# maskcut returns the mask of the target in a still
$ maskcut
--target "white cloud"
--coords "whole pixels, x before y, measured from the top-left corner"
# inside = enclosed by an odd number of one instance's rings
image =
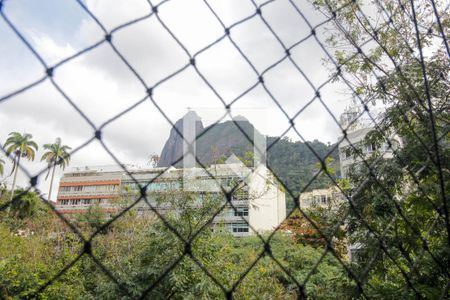
[[[64,43],[63,45],[58,45],[56,41],[44,33],[33,30],[28,31],[28,36],[32,37],[32,42],[36,49],[38,53],[42,55],[45,61],[51,65],[56,63],[61,60],[75,53],[75,49],[68,43]]]

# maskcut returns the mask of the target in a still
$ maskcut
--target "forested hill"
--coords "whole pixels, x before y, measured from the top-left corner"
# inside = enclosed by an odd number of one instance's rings
[[[278,137],[268,137],[267,140],[268,151],[267,156],[267,164],[285,185],[294,192],[297,193],[304,188],[313,177],[318,170],[318,159],[309,148],[313,149],[319,157],[324,157],[332,149],[333,145],[327,145],[317,140],[305,143],[298,141],[292,141],[286,137],[282,138],[277,141]],[[254,126],[243,117],[237,122],[240,128],[238,128],[233,121],[228,121],[211,126],[204,129],[202,124],[197,124],[197,135],[202,135],[197,139],[196,152],[198,158],[202,164],[207,165],[214,163],[223,163],[232,153],[241,158],[247,165],[252,163],[253,144],[246,138],[253,140],[254,135],[261,135],[257,130],[254,134]],[[172,165],[176,167],[182,167],[182,161],[172,164],[178,159],[182,152],[182,140],[173,128],[165,145],[160,157],[165,159],[161,160],[158,166],[165,167]],[[325,176],[320,176],[312,182],[308,189],[327,187],[331,184],[330,180]],[[334,150],[330,156],[334,161],[331,165],[337,172],[339,168],[338,150]],[[182,118],[175,124],[182,133]],[[247,137],[240,131],[244,131]]]
[[[297,193],[307,186],[319,169],[319,161],[310,148],[320,157],[324,158],[331,150],[332,152],[327,157],[331,157],[333,161],[329,166],[339,174],[339,157],[337,148],[332,150],[334,146],[325,144],[317,140],[305,143],[298,141],[292,141],[285,137],[276,142],[268,151],[268,165],[277,175],[288,188]],[[320,175],[316,179],[312,181],[307,190],[326,187],[330,186],[332,183],[328,177],[324,175]],[[267,144],[270,145],[278,139],[275,137],[267,137]]]

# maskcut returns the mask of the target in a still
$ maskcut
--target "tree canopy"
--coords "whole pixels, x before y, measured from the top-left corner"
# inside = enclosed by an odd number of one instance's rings
[[[314,1],[319,9],[333,21],[328,37],[329,50],[334,54],[335,61],[330,63],[335,79],[348,86],[355,103],[365,112],[373,115],[373,105],[384,107],[384,112],[373,118],[376,122],[372,132],[366,136],[366,142],[378,145],[386,141],[394,157],[385,158],[380,147],[361,163],[353,166],[349,172],[351,203],[347,225],[349,243],[357,248],[356,271],[365,284],[365,292],[377,298],[394,298],[403,297],[436,298],[448,296],[448,286],[450,245],[448,208],[450,151],[448,130],[450,115],[448,92],[450,88],[448,44],[445,35],[448,30],[450,19],[444,2],[416,1],[402,1],[396,2],[384,0],[370,2],[334,0]],[[399,137],[402,145],[398,149],[389,141],[394,135]]]

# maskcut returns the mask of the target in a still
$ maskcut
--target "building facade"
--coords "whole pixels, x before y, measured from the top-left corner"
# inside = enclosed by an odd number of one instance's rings
[[[340,190],[336,187],[330,187],[328,188],[320,189],[316,189],[309,192],[302,193],[299,198],[300,206],[302,209],[307,208],[305,209],[314,208],[322,208],[333,209],[338,208],[340,204],[346,200],[345,197]]]
[[[249,168],[240,163],[211,165],[208,169],[196,168],[155,168],[149,169],[129,168],[129,173],[119,170],[112,171],[105,168],[96,168],[78,169],[65,173],[61,179],[56,208],[60,212],[64,214],[76,214],[88,212],[89,208],[95,205],[111,216],[118,212],[121,208],[134,203],[133,209],[140,215],[153,214],[152,206],[162,215],[177,209],[168,201],[163,199],[175,196],[183,197],[189,194],[195,198],[194,202],[200,205],[208,197],[217,199],[221,203],[226,205],[222,212],[213,219],[213,228],[224,228],[237,236],[244,236],[254,234],[253,229],[258,232],[272,230],[280,224],[286,217],[285,195],[269,170],[263,164],[256,168]],[[144,185],[146,189],[146,200],[141,199],[141,189]],[[234,188],[228,201],[223,191],[230,191]]]
[[[394,150],[401,146],[401,140],[397,135],[389,136],[388,138],[391,144],[391,148],[386,141],[378,145],[372,143],[368,143],[366,139],[367,135],[375,129],[372,120],[365,120],[360,114],[358,110],[350,108],[345,111],[340,117],[340,125],[347,132],[346,139],[342,134],[338,139],[340,142],[338,148],[339,149],[341,177],[347,178],[349,170],[352,166],[362,162],[375,154],[379,155],[386,159],[393,158]],[[354,154],[359,151],[359,155]]]
[[[60,212],[68,215],[84,213],[92,206],[97,205],[101,207],[103,212],[113,214],[117,212],[117,208],[113,204],[114,200],[120,196],[121,186],[121,181],[122,177],[119,171],[105,171],[100,168],[86,168],[74,168],[72,172],[65,173],[60,181],[57,198],[56,209]]]
[[[374,125],[373,120],[367,120],[360,116],[360,112],[354,108],[348,108],[340,117],[340,125],[347,133],[346,138],[340,136],[338,140],[341,141],[339,145],[340,165],[341,177],[348,178],[352,167],[356,167],[364,162],[362,161],[370,158],[381,159],[390,159],[394,158],[394,151],[402,146],[402,140],[398,135],[394,134],[384,133],[386,137],[383,143],[376,144],[368,142],[367,137],[370,132],[377,130]],[[347,245],[349,261],[353,261],[357,260],[361,249],[361,243],[358,242]]]

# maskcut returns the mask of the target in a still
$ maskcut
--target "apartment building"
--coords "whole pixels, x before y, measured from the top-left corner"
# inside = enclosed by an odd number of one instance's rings
[[[117,212],[117,208],[113,204],[114,200],[120,196],[121,176],[120,172],[104,169],[106,167],[91,168],[85,167],[83,168],[75,168],[70,172],[64,174],[60,181],[58,194],[57,198],[56,209],[60,212],[67,215],[85,213],[91,205],[99,205],[105,213],[113,214]]]
[[[331,187],[327,188],[321,189],[316,189],[309,192],[302,193],[299,198],[300,204],[301,209],[317,208],[322,208],[333,209],[337,208],[340,204],[346,200],[345,197],[340,190],[336,187]]]
[[[351,167],[363,163],[363,160],[370,158],[390,159],[394,157],[394,151],[402,146],[402,140],[398,135],[394,134],[385,133],[387,139],[379,145],[372,144],[367,142],[366,137],[371,131],[376,130],[373,120],[360,117],[360,113],[356,108],[352,107],[347,109],[340,117],[340,126],[347,131],[347,140],[340,136],[338,141],[342,140],[339,145],[340,164],[341,176],[344,178],[348,178],[349,172]],[[356,242],[348,245],[348,256],[350,261],[354,261],[358,257],[358,253],[361,248],[361,243]],[[356,149],[359,151],[360,155],[354,155]],[[391,146],[389,146],[387,140],[389,140]]]
[[[199,206],[208,197],[214,197],[223,203],[228,203],[223,211],[213,219],[213,229],[225,228],[237,236],[244,236],[254,234],[252,228],[259,233],[276,228],[286,217],[285,195],[269,170],[263,164],[256,168],[249,168],[241,163],[211,165],[208,169],[198,168],[154,168],[150,169],[128,168],[129,174],[121,170],[112,170],[105,168],[97,168],[76,169],[63,175],[60,184],[56,208],[63,214],[85,213],[92,205],[97,205],[106,213],[113,215],[120,209],[121,205],[128,205],[139,200],[141,187],[146,186],[146,202],[142,198],[133,208],[141,215],[154,213],[148,203],[162,215],[177,209],[168,201],[164,201],[165,196],[172,197],[175,193],[179,198],[188,194],[195,197],[196,202]],[[231,196],[231,206],[224,195],[223,190],[231,190],[233,186],[237,186]]]
[[[340,117],[340,126],[347,131],[347,138],[345,139],[342,134],[337,140],[341,141],[338,147],[340,158],[340,169],[342,178],[346,178],[350,167],[358,163],[359,163],[373,155],[375,151],[384,158],[393,158],[393,149],[396,149],[401,146],[401,139],[396,135],[388,136],[392,147],[389,147],[387,141],[384,142],[378,145],[367,143],[366,136],[375,129],[372,120],[368,120],[361,116],[358,110],[354,108],[348,108]],[[359,150],[361,155],[354,155],[355,149]]]

